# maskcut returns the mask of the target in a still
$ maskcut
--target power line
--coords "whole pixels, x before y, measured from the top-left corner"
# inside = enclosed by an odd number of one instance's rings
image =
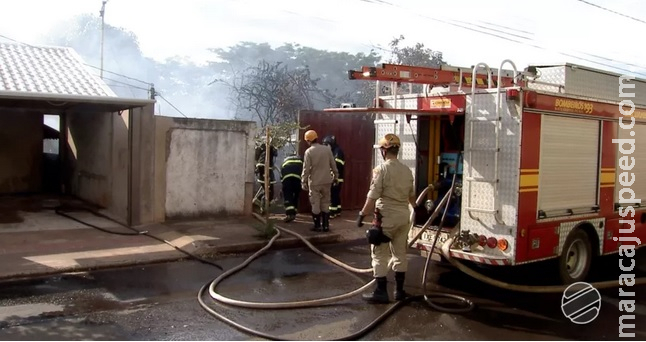
[[[536,40],[527,36],[509,32],[459,20],[451,19],[445,20],[424,15],[414,11],[419,16],[445,24],[457,27],[474,32],[491,36],[518,44],[525,45],[539,49],[549,51],[550,49],[534,44],[530,42],[536,42]],[[574,58],[599,65],[646,77],[646,74],[626,69],[616,66],[596,61],[559,51],[554,51],[564,56]],[[573,52],[610,62],[631,66],[642,69],[646,69],[646,67],[601,56],[594,54],[578,51]],[[401,6],[384,0],[358,0],[358,1],[380,6],[388,6],[410,11],[410,9]],[[534,36],[532,32],[486,22],[481,22],[484,24],[495,26],[520,33],[523,33]],[[319,20],[340,23],[340,21],[327,19],[309,15],[304,15],[306,17]],[[366,46],[379,49],[383,51],[391,52],[393,51],[371,44],[372,45],[361,44]],[[294,15],[304,16],[291,10],[281,9],[281,11]],[[527,42],[513,38],[511,37],[519,38],[527,41]],[[494,32],[488,32],[480,29],[490,30]],[[469,25],[474,27],[464,26]]]
[[[141,80],[128,76],[118,73],[106,70],[107,69],[103,69],[103,70],[104,73],[108,73],[113,75],[122,77],[130,80],[139,82],[146,85],[152,85],[153,83]],[[100,68],[86,63],[83,64],[94,69],[100,70]]]
[[[584,0],[575,0],[588,5],[594,7],[610,12],[617,15],[631,19],[638,22],[645,23],[646,25],[646,21],[615,11],[601,6]]]
[[[125,82],[116,80],[111,78],[108,78],[104,76],[103,79],[106,80],[114,82],[120,84],[128,86],[132,88],[138,89],[140,90],[149,91],[149,89],[133,85],[130,84]]]
[[[521,37],[528,41],[526,42],[502,36],[498,34],[484,31],[445,20],[428,16],[396,4],[381,0],[376,1],[366,0],[358,0],[362,2],[366,2],[377,5],[382,5],[400,8],[401,9],[414,12],[418,16],[449,25],[458,27],[475,32],[491,36],[508,41],[536,48],[542,50],[552,50],[541,46],[534,44],[535,40],[527,37]],[[567,53],[559,51],[554,51],[564,56],[578,59],[599,65],[646,77],[645,73],[633,71],[616,66],[607,64],[577,56]],[[575,52],[587,55],[593,57],[603,59],[607,61],[627,65],[634,66],[641,69],[646,69],[646,67],[638,65],[615,60],[613,59],[587,53],[575,51]],[[502,34],[512,35],[512,34],[505,32]],[[465,23],[471,25],[475,24]],[[454,21],[456,20],[448,19]]]
[[[189,118],[186,115],[175,106],[167,100],[159,93],[155,93],[154,95],[156,95],[163,99],[163,100],[173,108],[180,114],[186,118]]]
[[[534,34],[531,32],[513,28],[506,26],[501,25],[485,21],[480,21],[483,23],[491,26],[495,26],[522,33],[526,33],[532,35]]]
[[[490,28],[485,26],[467,22],[459,20],[451,20],[462,24],[470,25],[484,29],[504,34],[511,36],[529,40],[532,40],[532,38],[527,37],[523,35],[512,33],[506,32],[502,30]],[[529,34],[533,35],[533,33],[526,32]],[[512,29],[512,30],[517,31],[519,30],[516,30]]]

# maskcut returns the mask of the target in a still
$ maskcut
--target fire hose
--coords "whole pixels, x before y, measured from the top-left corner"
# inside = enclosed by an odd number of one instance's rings
[[[303,301],[269,303],[271,302],[251,302],[232,299],[219,294],[216,290],[217,285],[230,276],[240,271],[246,267],[254,260],[269,249],[282,232],[295,236],[304,242],[312,251],[335,265],[352,272],[359,273],[372,273],[372,268],[362,269],[352,267],[320,251],[301,235],[288,229],[274,225],[276,233],[266,245],[237,266],[223,273],[211,282],[204,285],[198,292],[198,302],[205,311],[219,319],[244,332],[271,340],[285,340],[279,337],[247,327],[234,321],[213,309],[202,299],[207,291],[214,301],[238,307],[261,309],[279,309],[312,307],[321,306],[353,297],[365,291],[374,284],[375,280],[371,281],[359,288],[344,294],[325,298]],[[436,310],[451,313],[465,313],[474,309],[474,303],[466,298],[453,294],[437,292],[433,293],[426,293],[426,281],[430,259],[428,257],[422,280],[424,294],[419,296],[413,296],[397,302],[362,329],[350,335],[333,340],[354,340],[366,334],[404,305],[413,301],[423,301]],[[439,228],[442,227],[446,213],[449,207],[450,197],[454,189],[455,175],[451,187],[424,226],[427,229],[443,208],[443,213]],[[433,302],[431,298],[447,298],[455,300],[465,305],[457,308],[446,307]],[[426,194],[426,190],[417,199],[418,206]],[[261,216],[254,214],[256,218],[266,223]],[[409,243],[409,248],[416,241],[414,240]],[[415,218],[412,212],[410,218]],[[410,224],[415,224],[413,219]]]
[[[314,307],[320,306],[350,298],[361,293],[374,284],[375,279],[357,289],[344,294],[313,300],[286,302],[252,302],[233,299],[223,296],[216,291],[216,287],[227,278],[245,268],[254,260],[267,251],[283,232],[290,234],[300,239],[315,253],[334,264],[348,271],[358,273],[371,273],[373,268],[363,269],[352,267],[320,251],[302,236],[297,233],[282,227],[274,225],[276,233],[266,245],[248,258],[241,264],[223,273],[211,282],[204,285],[198,292],[198,301],[202,308],[210,314],[241,331],[271,340],[286,340],[276,336],[250,328],[232,320],[209,306],[204,300],[204,295],[207,291],[214,301],[237,307],[260,309],[280,309]],[[452,313],[465,313],[474,309],[475,305],[471,300],[458,295],[441,292],[427,293],[426,281],[428,274],[431,256],[433,255],[451,200],[455,187],[456,174],[453,174],[451,186],[432,214],[415,237],[409,241],[408,247],[412,247],[425,231],[430,229],[431,224],[437,217],[442,209],[441,220],[427,256],[422,278],[423,295],[413,296],[397,302],[358,332],[332,340],[355,340],[365,335],[401,307],[412,301],[422,301],[437,311]],[[511,284],[494,279],[481,274],[468,267],[450,255],[449,249],[453,242],[453,238],[449,238],[440,248],[440,253],[457,269],[478,280],[491,285],[511,291],[531,293],[561,293],[567,289],[568,285],[554,286],[532,286]],[[431,298],[441,298],[452,299],[464,304],[463,307],[451,308],[434,303]],[[597,289],[620,287],[617,280],[591,283]],[[433,186],[428,186],[415,201],[419,204]],[[646,278],[636,278],[635,285],[646,284]],[[415,212],[411,212],[411,225],[414,225]],[[254,213],[256,218],[265,223],[265,219]]]
[[[226,271],[209,283],[205,284],[198,292],[198,302],[204,310],[219,319],[244,332],[271,340],[284,340],[279,337],[246,327],[217,312],[206,303],[203,298],[207,289],[213,300],[234,306],[258,309],[275,309],[300,308],[321,306],[346,299],[354,296],[366,290],[376,282],[373,280],[359,288],[348,293],[326,298],[304,301],[272,303],[266,302],[250,302],[231,299],[221,295],[215,291],[217,285],[227,278],[245,268],[255,259],[267,251],[280,236],[282,231],[300,239],[315,253],[334,264],[348,271],[356,273],[372,273],[372,268],[363,269],[352,267],[320,251],[302,236],[297,233],[282,227],[274,226],[276,233],[268,243],[238,266]],[[438,311],[450,313],[465,313],[474,309],[475,304],[467,298],[449,293],[437,292],[427,293],[426,283],[431,257],[435,249],[454,190],[456,174],[454,174],[450,190],[446,194],[437,206],[432,214],[415,237],[409,241],[408,247],[412,247],[425,231],[429,229],[432,223],[443,209],[442,216],[433,242],[428,253],[422,277],[423,295],[409,297],[404,300],[397,302],[362,329],[350,335],[335,339],[336,340],[350,340],[359,338],[368,333],[401,307],[413,301],[423,301],[432,308]],[[460,271],[484,283],[511,291],[530,293],[561,293],[567,289],[568,285],[550,286],[535,286],[511,284],[488,277],[475,271],[456,259],[451,257],[449,249],[453,242],[453,236],[440,246],[440,254]],[[115,221],[95,211],[86,208],[82,209],[115,222],[133,231],[126,233],[111,231],[90,224],[69,215],[59,207],[53,208],[57,214],[89,226],[107,233],[125,235],[144,235],[157,239],[202,262],[207,263],[222,269],[220,265],[185,251],[175,246],[169,242]],[[433,302],[431,298],[445,298],[452,299],[464,304],[463,307],[453,308],[445,307]],[[589,283],[597,289],[615,288],[621,286],[617,280]],[[432,186],[428,186],[416,200],[418,206]],[[634,285],[646,285],[646,277],[635,278]],[[411,212],[411,224],[414,224],[415,213]],[[254,214],[257,219],[264,221],[264,217]]]

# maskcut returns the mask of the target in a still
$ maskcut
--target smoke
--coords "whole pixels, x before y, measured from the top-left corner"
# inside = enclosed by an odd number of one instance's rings
[[[182,116],[181,112],[188,117],[201,118],[229,119],[234,115],[228,108],[227,90],[219,85],[208,85],[215,76],[208,66],[199,66],[180,56],[168,59],[162,63],[156,61],[142,54],[137,37],[133,33],[106,23],[104,33],[103,68],[103,79],[118,96],[130,98],[150,98],[152,87],[160,96],[156,97],[157,103],[155,113],[167,116]],[[93,15],[85,14],[64,21],[53,27],[40,43],[73,48],[89,66],[89,71],[98,76],[100,75],[101,57],[101,19]]]

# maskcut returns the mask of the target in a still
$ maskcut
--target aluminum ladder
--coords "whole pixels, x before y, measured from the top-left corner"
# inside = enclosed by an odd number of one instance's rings
[[[484,67],[488,75],[488,89],[492,89],[492,73],[490,67],[485,63],[480,63],[475,66],[472,73],[472,78],[471,101],[469,105],[469,112],[470,116],[466,123],[469,130],[469,143],[465,151],[468,161],[468,177],[465,178],[469,185],[469,193],[467,197],[467,204],[465,209],[471,218],[480,222],[479,218],[474,216],[475,213],[493,214],[497,223],[504,225],[501,213],[499,194],[499,186],[500,182],[499,175],[500,137],[502,129],[502,121],[501,112],[502,108],[501,93],[501,79],[503,67],[506,63],[510,63],[514,72],[514,85],[517,85],[517,70],[515,65],[512,61],[507,59],[502,62],[498,72],[496,98],[496,114],[493,119],[483,116],[477,116],[475,102],[475,82],[477,70],[481,67]],[[494,152],[494,165],[493,178],[477,177],[473,177],[473,158],[474,152]],[[475,123],[485,123],[488,122],[494,123],[495,147],[475,147],[473,138],[474,126]],[[493,187],[493,208],[485,208],[473,206],[472,202],[475,184],[491,184]]]

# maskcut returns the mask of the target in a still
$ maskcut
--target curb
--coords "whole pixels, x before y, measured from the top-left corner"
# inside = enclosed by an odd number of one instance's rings
[[[242,254],[243,253],[256,252],[268,244],[268,240],[266,241],[260,241],[236,244],[221,246],[206,246],[198,248],[195,254],[202,255]],[[341,234],[335,233],[325,235],[305,237],[306,240],[313,244],[329,244],[338,242],[342,240]],[[285,249],[290,248],[301,247],[305,245],[301,239],[294,237],[290,237],[286,238],[279,238],[273,243],[272,247]]]
[[[146,260],[127,260],[119,261],[108,264],[99,264],[91,266],[68,267],[39,272],[24,273],[9,275],[0,275],[0,284],[24,281],[64,274],[126,267],[141,266],[180,261],[189,260],[193,259],[179,251],[172,251],[178,256],[168,256]],[[222,246],[210,246],[200,247],[190,253],[200,256],[236,254],[242,254],[256,251],[267,245],[268,241],[256,241],[258,242],[241,243]],[[338,242],[342,240],[342,235],[337,233],[327,234],[328,235],[305,237],[311,244],[329,244]],[[304,244],[300,239],[293,237],[277,239],[272,246],[274,248],[286,249],[304,246]]]
[[[11,275],[6,275],[0,276],[0,284],[38,279],[39,278],[48,277],[65,274],[102,270],[107,269],[112,269],[128,267],[152,265],[156,264],[180,261],[191,258],[178,251],[174,251],[180,255],[173,257],[162,257],[154,259],[144,260],[125,260],[121,262],[116,262],[108,264],[100,264],[92,266],[78,267],[68,267],[39,272],[23,273]]]

